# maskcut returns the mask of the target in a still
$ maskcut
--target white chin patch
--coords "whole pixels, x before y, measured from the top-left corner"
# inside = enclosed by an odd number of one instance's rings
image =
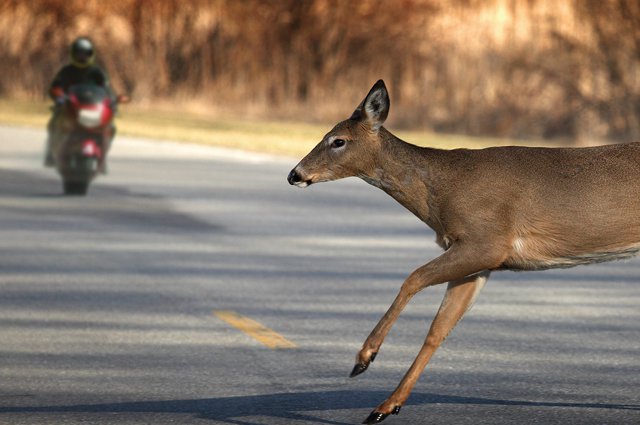
[[[295,183],[295,187],[296,186],[300,188],[305,188],[309,186],[309,183],[305,181],[303,181],[301,182]]]

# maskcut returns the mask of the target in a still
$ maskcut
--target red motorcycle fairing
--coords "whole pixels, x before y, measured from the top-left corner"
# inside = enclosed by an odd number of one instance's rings
[[[113,117],[113,111],[111,107],[111,101],[109,98],[105,98],[101,101],[97,103],[82,103],[76,94],[71,94],[69,97],[70,106],[69,111],[75,119],[78,124],[87,130],[100,132],[108,125],[109,125]]]
[[[63,180],[65,194],[85,194],[90,183],[97,173],[104,170],[106,157],[113,134],[114,102],[102,87],[89,84],[81,84],[69,88],[59,122],[58,141],[55,148],[56,166]]]
[[[87,139],[82,143],[82,147],[81,152],[86,157],[90,157],[100,159],[102,156],[102,151],[96,140],[91,139]]]

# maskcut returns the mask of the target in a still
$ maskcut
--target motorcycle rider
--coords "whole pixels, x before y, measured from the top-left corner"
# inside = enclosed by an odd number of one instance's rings
[[[47,124],[48,136],[46,149],[45,166],[54,166],[54,153],[56,149],[57,138],[55,133],[56,129],[56,122],[61,115],[61,111],[66,99],[66,93],[71,86],[78,84],[94,84],[104,88],[111,99],[115,113],[116,97],[110,85],[107,73],[94,63],[95,57],[95,49],[91,40],[86,37],[78,37],[70,46],[70,63],[61,68],[55,76],[49,88],[49,94],[55,104],[52,116]],[[102,148],[106,151],[110,141],[104,141],[107,145]],[[115,135],[115,128],[112,123],[112,135]]]

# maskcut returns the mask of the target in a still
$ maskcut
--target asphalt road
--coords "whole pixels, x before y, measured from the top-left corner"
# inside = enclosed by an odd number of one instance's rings
[[[421,345],[445,288],[430,288],[417,296],[396,324],[371,369],[355,379],[348,379],[358,348],[392,300],[406,274],[438,254],[432,232],[382,192],[356,179],[318,185],[302,190],[290,187],[284,180],[297,159],[281,159],[178,144],[118,138],[112,154],[109,175],[98,178],[86,198],[61,196],[61,184],[54,171],[40,168],[44,131],[6,127],[0,129],[0,424],[359,424],[395,387]],[[400,415],[386,420],[386,424],[640,424],[640,259],[572,269],[532,273],[494,273],[475,306],[436,354]],[[218,318],[216,311],[230,311],[261,323],[294,344],[296,348],[272,349]]]

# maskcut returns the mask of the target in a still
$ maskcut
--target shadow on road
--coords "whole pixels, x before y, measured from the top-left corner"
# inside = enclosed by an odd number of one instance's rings
[[[0,180],[4,183],[0,187],[0,195],[11,195],[31,198],[38,197],[46,198],[57,197],[63,197],[62,186],[60,179],[48,178],[24,171],[0,169]]]
[[[107,231],[125,230],[138,233],[188,233],[209,234],[222,232],[224,226],[199,219],[194,216],[177,211],[167,200],[160,196],[132,192],[125,187],[99,185],[92,187],[87,197],[71,197],[63,195],[60,179],[49,178],[38,174],[15,170],[0,170],[0,198],[10,198],[27,199],[32,201],[26,205],[8,203],[3,209],[15,213],[20,217],[13,223],[15,228],[68,230]],[[93,223],[86,223],[89,219]]]
[[[251,422],[243,421],[242,417],[269,417],[283,419],[302,420],[326,424],[340,425],[348,423],[318,418],[307,412],[333,410],[358,409],[372,409],[389,394],[381,391],[326,391],[321,392],[283,393],[263,395],[184,400],[147,401],[119,403],[88,404],[53,406],[32,406],[0,407],[0,413],[171,413],[195,415],[199,418],[226,422],[241,425],[251,425]],[[406,405],[442,404],[512,406],[559,408],[629,410],[640,411],[640,405],[558,402],[541,402],[518,400],[508,400],[435,394],[413,393]]]

